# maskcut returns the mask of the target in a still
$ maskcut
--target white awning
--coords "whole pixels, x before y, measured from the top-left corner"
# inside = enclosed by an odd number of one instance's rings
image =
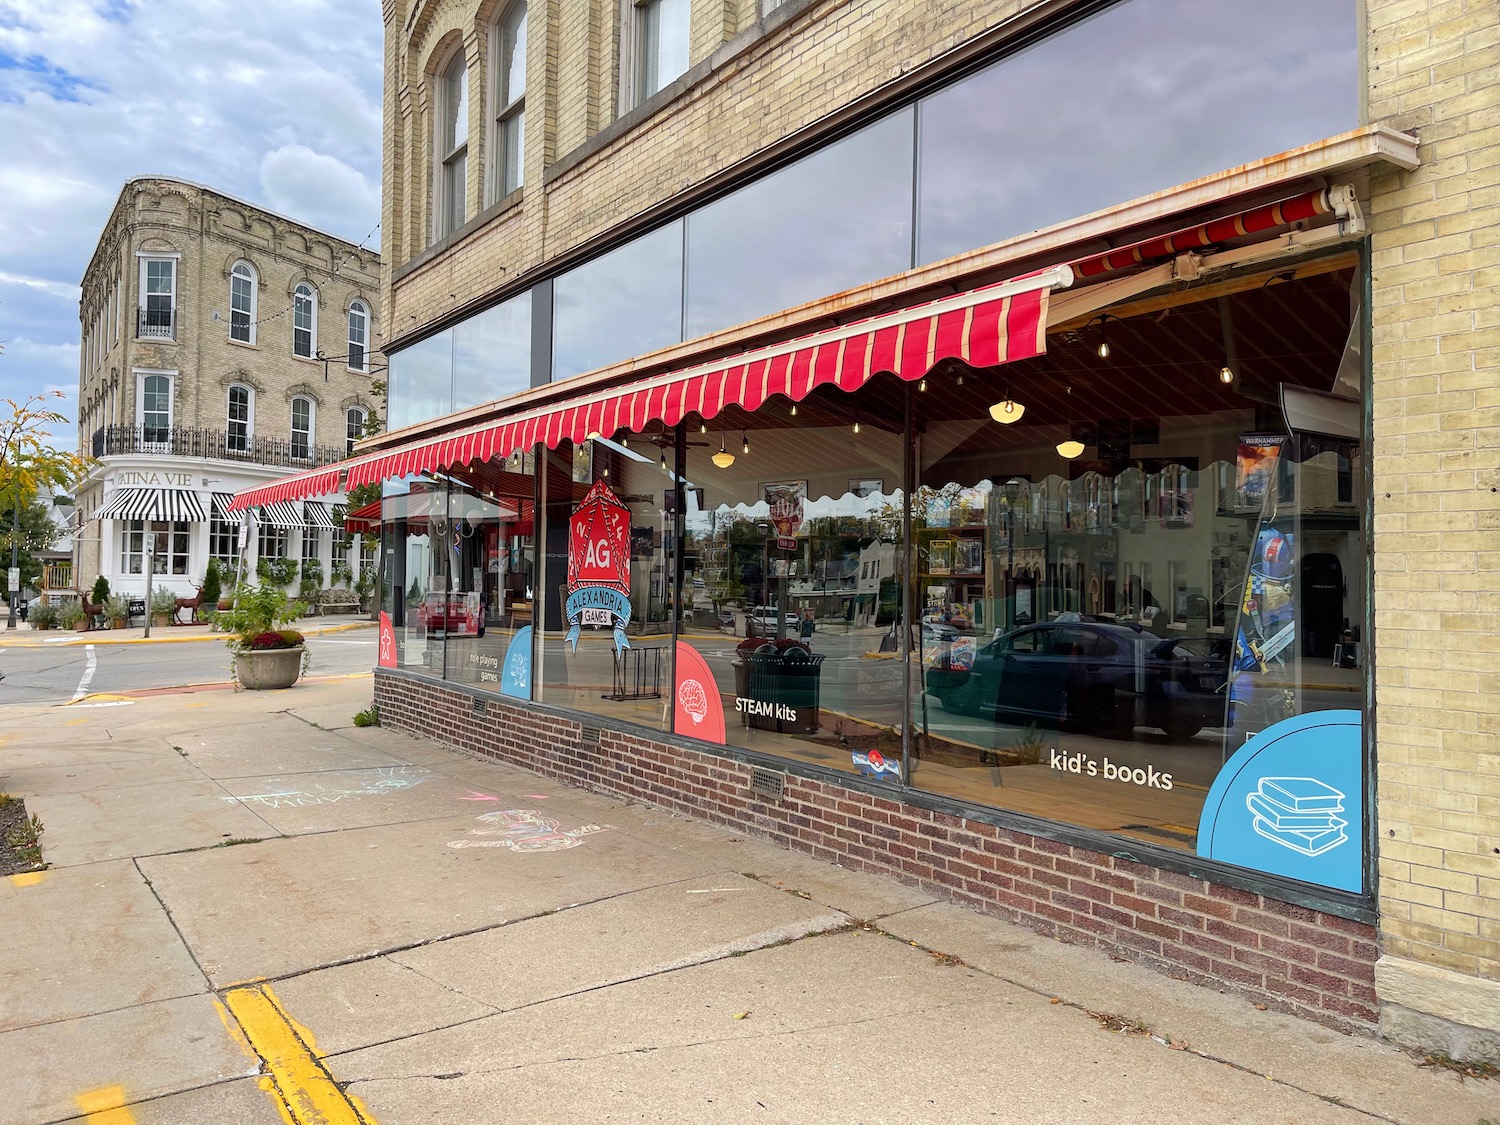
[[[286,529],[300,528],[304,526],[304,522],[297,510],[296,504],[290,501],[271,501],[259,507],[259,522]]]
[[[309,500],[304,502],[304,506],[307,524],[313,526],[332,530],[340,526],[332,519],[327,503]]]
[[[237,510],[231,511],[229,507],[233,499],[233,494],[213,493],[211,503],[214,517],[222,522],[238,525],[243,521],[243,512]]]
[[[205,522],[207,517],[197,493],[176,489],[140,488],[124,488],[117,490],[107,498],[93,518],[101,519],[188,522]]]

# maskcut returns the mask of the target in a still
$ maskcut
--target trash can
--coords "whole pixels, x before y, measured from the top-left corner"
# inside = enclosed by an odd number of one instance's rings
[[[761,649],[744,655],[745,690],[741,694],[745,701],[745,719],[749,727],[781,733],[816,733],[820,727],[820,687],[821,665],[825,657],[795,647],[776,652],[768,645]]]

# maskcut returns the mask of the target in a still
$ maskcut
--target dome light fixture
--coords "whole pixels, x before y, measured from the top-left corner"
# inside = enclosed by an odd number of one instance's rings
[[[992,405],[989,409],[990,415],[994,421],[1003,424],[1012,424],[1020,420],[1024,413],[1026,408],[1011,397],[1008,388],[1005,399]]]
[[[724,446],[723,436],[721,432],[721,445],[719,450],[710,457],[714,465],[721,469],[726,469],[733,465],[736,459],[734,454],[727,451]]]
[[[1083,453],[1086,447],[1083,442],[1071,438],[1057,444],[1056,449],[1059,455],[1070,460],[1075,459]]]

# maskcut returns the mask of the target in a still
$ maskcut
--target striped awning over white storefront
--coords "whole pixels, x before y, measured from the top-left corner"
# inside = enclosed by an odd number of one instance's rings
[[[213,493],[211,503],[214,517],[222,522],[238,525],[242,522],[244,512],[237,510],[231,510],[230,506],[234,498],[233,493]]]
[[[304,504],[307,525],[320,528],[333,529],[338,527],[332,517],[327,504],[323,502],[308,500]]]
[[[284,529],[300,528],[305,525],[296,503],[289,501],[272,501],[259,506],[258,518],[259,522]]]
[[[117,490],[107,498],[93,517],[99,519],[187,522],[204,522],[207,518],[202,502],[195,492],[177,489],[147,488],[123,488]]]

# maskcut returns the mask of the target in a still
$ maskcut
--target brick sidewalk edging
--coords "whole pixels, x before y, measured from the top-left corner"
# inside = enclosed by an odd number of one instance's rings
[[[442,684],[376,668],[374,687],[381,723],[588,790],[636,800],[749,834],[845,867],[890,876],[1063,941],[1097,948],[1190,982],[1227,991],[1344,1031],[1373,1033],[1378,1023],[1373,967],[1378,956],[1375,927],[1259,894],[788,773],[781,802],[768,801],[750,789],[751,765],[604,727],[596,743],[584,741],[582,724],[500,699],[468,694]]]

